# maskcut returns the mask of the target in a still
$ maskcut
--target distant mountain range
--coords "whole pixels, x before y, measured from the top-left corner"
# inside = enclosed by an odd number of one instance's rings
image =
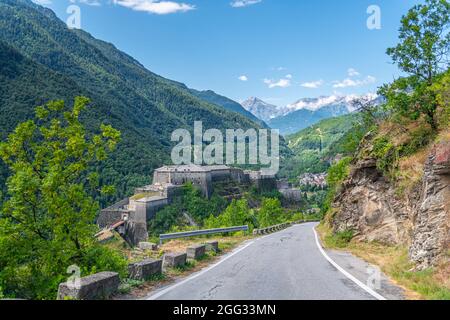
[[[328,96],[323,96],[316,98],[305,98],[283,107],[279,107],[267,103],[257,98],[253,97],[243,102],[242,106],[254,115],[263,120],[271,127],[279,130],[284,135],[295,133],[316,123],[324,119],[340,116],[353,112],[355,108],[352,103],[356,98],[364,98],[370,100],[376,100],[379,98],[374,94],[367,94],[360,96],[354,95],[340,96],[336,95]]]
[[[221,106],[228,110],[233,111],[245,116],[261,125],[263,127],[267,127],[267,124],[264,122],[265,120],[256,116],[252,113],[244,108],[241,104],[224,96],[218,94],[211,90],[200,91],[193,89],[189,89],[190,93],[205,101],[209,102],[213,104]]]
[[[240,103],[246,110],[258,118],[268,123],[274,118],[282,114],[280,108],[274,105],[268,103],[256,97],[252,97]]]

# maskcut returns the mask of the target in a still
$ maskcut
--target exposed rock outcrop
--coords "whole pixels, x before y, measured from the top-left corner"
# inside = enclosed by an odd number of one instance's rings
[[[349,230],[353,230],[356,240],[367,241],[375,241],[390,245],[405,244],[409,246],[411,259],[417,263],[417,267],[421,269],[434,265],[446,258],[450,243],[449,227],[450,223],[450,142],[446,141],[435,145],[432,150],[424,166],[424,174],[421,182],[405,196],[399,198],[394,184],[387,180],[377,168],[375,159],[367,158],[356,161],[352,166],[349,177],[343,184],[334,201],[334,215],[331,220],[335,232]]]
[[[419,202],[414,212],[413,221],[413,225],[412,242],[410,248],[410,256],[413,261],[417,262],[420,268],[428,267],[443,259],[446,259],[446,254],[450,247],[450,142],[448,141],[434,147],[426,163]]]

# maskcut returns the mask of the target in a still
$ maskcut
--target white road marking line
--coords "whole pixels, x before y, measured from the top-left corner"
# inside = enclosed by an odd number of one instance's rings
[[[313,231],[315,235],[315,239],[317,246],[324,257],[337,269],[348,278],[368,293],[374,297],[379,300],[387,300],[387,299],[360,281],[341,267],[329,257],[322,247],[319,241],[318,235],[314,227],[313,226]]]
[[[238,253],[242,251],[255,242],[251,240],[251,242],[231,253],[223,258],[219,261],[213,265],[207,268],[202,270],[195,274],[187,278],[182,281],[171,286],[147,298],[146,300],[155,300],[169,292],[174,289],[200,276],[221,264]]]

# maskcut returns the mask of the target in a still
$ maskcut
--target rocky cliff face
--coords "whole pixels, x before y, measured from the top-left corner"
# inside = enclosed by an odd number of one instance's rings
[[[446,141],[434,145],[424,166],[424,174],[421,182],[405,196],[399,198],[393,183],[389,182],[377,168],[375,159],[367,158],[360,160],[353,164],[349,177],[343,184],[334,202],[334,208],[335,214],[332,219],[333,228],[335,232],[349,230],[353,230],[356,240],[367,241],[375,241],[391,245],[400,244],[408,244],[411,259],[415,262],[420,270],[436,264],[445,259],[450,245],[450,142]]]
[[[412,222],[413,227],[412,234],[412,242],[410,248],[410,257],[423,268],[434,264],[442,259],[446,259],[446,255],[450,247],[450,141],[434,146],[425,166],[424,175],[419,201],[414,211]]]

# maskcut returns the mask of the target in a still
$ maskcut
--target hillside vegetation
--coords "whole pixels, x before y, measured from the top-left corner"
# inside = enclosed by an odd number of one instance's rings
[[[328,246],[345,248],[381,266],[383,270],[408,288],[417,292],[423,297],[433,299],[450,299],[450,280],[448,253],[448,219],[450,212],[448,198],[448,179],[450,135],[450,72],[448,56],[450,49],[450,4],[444,0],[427,0],[424,4],[416,5],[402,18],[398,45],[386,51],[406,75],[379,88],[379,93],[387,100],[381,106],[365,105],[362,113],[365,124],[356,148],[328,170],[328,196],[322,208],[325,219],[321,228],[324,241]]]
[[[4,139],[20,121],[31,118],[34,107],[55,99],[70,101],[76,96],[81,94],[90,98],[92,102],[83,119],[88,129],[93,130],[102,123],[110,124],[122,132],[122,141],[110,158],[98,168],[102,181],[117,186],[117,193],[109,198],[102,198],[102,205],[129,194],[134,188],[148,183],[153,169],[169,162],[170,149],[173,144],[170,140],[172,131],[178,128],[192,129],[194,120],[202,120],[205,128],[257,128],[261,126],[243,115],[203,100],[192,94],[187,87],[159,76],[145,69],[138,61],[118,50],[111,44],[96,39],[82,30],[71,30],[50,11],[27,0],[6,0],[0,2],[0,50],[2,67],[0,71],[0,139]],[[0,185],[4,185],[5,170],[3,166]]]
[[[355,113],[333,118],[325,119],[312,126],[302,130],[295,134],[286,137],[286,141],[294,155],[287,161],[285,166],[281,169],[280,176],[295,181],[297,177],[304,173],[322,173],[327,171],[330,166],[331,161],[338,155],[346,152],[352,142],[352,137],[358,133],[358,129],[362,120],[359,114]]]

